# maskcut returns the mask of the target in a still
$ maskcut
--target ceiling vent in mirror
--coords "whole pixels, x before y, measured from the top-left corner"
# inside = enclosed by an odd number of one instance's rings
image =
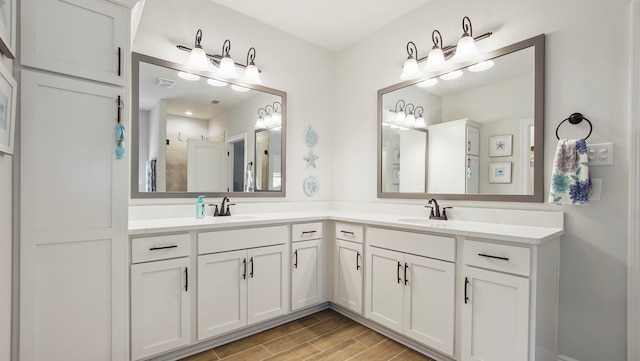
[[[211,104],[216,105],[220,103],[220,101],[216,99],[213,99],[208,102]]]
[[[157,81],[157,85],[160,87],[165,88],[172,88],[177,82],[177,81],[170,79],[162,77],[158,77]]]

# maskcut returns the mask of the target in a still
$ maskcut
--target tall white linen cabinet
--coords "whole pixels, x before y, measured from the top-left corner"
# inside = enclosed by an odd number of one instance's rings
[[[21,0],[20,50],[18,58],[21,124],[20,137],[20,306],[19,359],[23,361],[63,360],[68,361],[129,360],[128,294],[127,207],[128,157],[117,161],[115,127],[118,120],[118,99],[127,100],[126,85],[130,76],[130,12],[135,0]],[[126,102],[121,112],[124,118],[129,112]]]

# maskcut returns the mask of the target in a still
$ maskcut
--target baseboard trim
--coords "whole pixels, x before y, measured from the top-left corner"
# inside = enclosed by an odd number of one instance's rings
[[[562,355],[558,355],[557,360],[558,361],[578,361],[578,360],[571,358],[567,356]]]

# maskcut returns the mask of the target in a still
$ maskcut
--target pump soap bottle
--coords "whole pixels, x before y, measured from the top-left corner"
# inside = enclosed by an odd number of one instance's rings
[[[196,205],[196,218],[199,219],[203,219],[205,214],[204,196],[198,196],[198,199]]]

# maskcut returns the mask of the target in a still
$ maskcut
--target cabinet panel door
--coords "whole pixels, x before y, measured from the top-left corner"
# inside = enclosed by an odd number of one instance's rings
[[[245,326],[247,322],[246,303],[248,268],[247,252],[243,250],[198,256],[198,341]]]
[[[465,281],[469,282],[466,286],[465,292],[468,298],[463,306],[463,328],[462,361],[503,361],[528,360],[529,320],[529,279],[481,269],[464,266]]]
[[[367,303],[367,317],[398,332],[403,332],[403,306],[404,271],[403,254],[379,248],[369,247],[369,252],[367,272],[367,284],[369,287],[365,299]]]
[[[321,240],[313,240],[293,243],[293,259],[291,260],[292,268],[291,274],[292,278],[292,288],[291,293],[292,311],[306,306],[321,302],[323,300],[322,291],[322,278]]]
[[[124,85],[123,70],[127,68],[125,63],[127,47],[126,48],[127,11],[124,7],[102,0],[21,0],[21,61],[24,65],[99,81],[120,85]]]
[[[288,271],[287,250],[286,244],[261,248],[248,249],[248,287],[247,300],[248,324],[259,322],[288,312],[288,280],[287,275]]]
[[[466,126],[467,131],[466,138],[467,142],[466,147],[467,145],[467,150],[466,154],[471,155],[479,155],[480,145],[479,147],[480,138],[479,134],[480,132],[479,128],[472,126]]]
[[[468,155],[466,158],[466,171],[465,175],[466,179],[466,194],[478,194],[479,190],[479,157],[477,156]]]
[[[190,340],[190,292],[188,278],[189,257],[176,259],[137,264],[131,265],[131,302],[132,358],[136,360],[189,344]]]
[[[363,312],[362,294],[363,286],[362,244],[340,240],[336,240],[336,273],[334,283],[335,290],[334,293],[334,301],[338,304],[360,314]]]
[[[407,285],[404,289],[404,333],[422,343],[439,350],[449,355],[453,355],[454,349],[455,301],[455,264],[448,262],[410,255],[405,255]]]

